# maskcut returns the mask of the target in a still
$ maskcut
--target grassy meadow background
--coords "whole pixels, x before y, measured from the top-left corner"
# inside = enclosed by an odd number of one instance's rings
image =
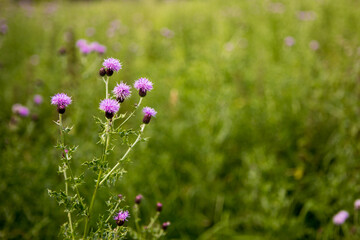
[[[120,59],[124,68],[110,79],[111,90],[120,79],[130,84],[140,77],[148,77],[154,84],[154,90],[145,97],[144,104],[154,107],[158,112],[144,132],[150,138],[148,142],[137,145],[126,165],[128,172],[113,190],[100,189],[95,207],[98,214],[110,194],[121,193],[126,196],[128,205],[132,206],[134,197],[140,193],[145,197],[141,205],[142,219],[148,219],[154,213],[156,201],[163,202],[164,208],[159,220],[171,222],[166,239],[332,239],[339,229],[332,224],[332,216],[344,208],[351,216],[339,232],[346,239],[360,239],[359,230],[355,226],[353,203],[360,195],[360,13],[360,2],[355,0],[313,0],[272,2],[266,0],[148,1],[40,2],[0,1],[0,20],[6,21],[8,31],[0,36],[0,239],[57,239],[61,223],[66,221],[66,214],[47,193],[47,189],[63,189],[63,177],[57,173],[59,153],[54,147],[58,138],[58,127],[52,122],[57,119],[56,109],[50,105],[50,96],[62,91],[73,97],[73,104],[66,110],[65,125],[74,126],[67,141],[80,147],[74,156],[73,169],[80,173],[82,163],[101,153],[101,146],[95,144],[98,140],[98,129],[93,116],[103,116],[97,106],[104,95],[103,84],[97,73],[104,58],[113,57]],[[93,53],[86,56],[81,55],[75,44],[78,39],[100,42],[108,48],[103,57]],[[15,102],[29,106],[32,117],[14,119],[11,107]],[[87,172],[87,183],[80,190],[90,195],[93,188],[92,173]],[[134,90],[133,97],[121,107],[123,112],[130,110],[137,98]],[[142,118],[139,112],[126,127],[137,128]],[[34,94],[43,95],[44,103],[38,106],[33,104]],[[113,163],[125,148],[119,145],[110,159]],[[64,46],[67,52],[63,56],[57,51]],[[131,219],[127,225],[133,226]]]

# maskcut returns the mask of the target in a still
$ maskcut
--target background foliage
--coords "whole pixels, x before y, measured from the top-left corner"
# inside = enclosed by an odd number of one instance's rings
[[[61,223],[65,221],[66,215],[47,194],[47,189],[63,188],[63,177],[57,173],[58,153],[53,147],[56,143],[58,130],[52,121],[57,119],[57,112],[49,103],[50,96],[58,92],[67,92],[75,100],[65,115],[65,124],[74,126],[67,141],[80,147],[74,156],[75,168],[80,169],[82,163],[101,153],[101,146],[96,144],[98,130],[92,115],[100,116],[98,104],[104,93],[102,83],[97,74],[103,57],[116,57],[123,62],[123,70],[111,79],[111,87],[121,80],[131,84],[139,77],[149,77],[154,83],[155,89],[146,97],[144,105],[149,104],[159,112],[144,133],[150,140],[137,146],[126,167],[128,172],[110,194],[121,193],[127,197],[127,203],[132,206],[134,197],[140,192],[145,198],[141,207],[143,219],[147,219],[154,213],[156,201],[161,201],[165,206],[160,221],[171,221],[167,237],[177,239],[332,239],[335,229],[331,221],[332,216],[341,209],[349,210],[352,215],[343,231],[349,239],[356,238],[350,230],[353,225],[353,201],[359,197],[360,141],[359,103],[360,97],[360,28],[359,1],[351,0],[337,1],[325,0],[285,1],[274,3],[267,1],[218,1],[148,1],[53,3],[29,4],[3,1],[0,14],[8,26],[7,34],[0,35],[0,86],[2,90],[0,97],[0,149],[0,237],[7,239],[52,239],[56,237]],[[75,47],[75,41],[81,38],[102,43],[108,48],[104,56],[93,54],[83,57]],[[35,121],[31,118],[12,120],[11,106],[15,103],[26,104],[39,118]],[[101,188],[95,207],[99,210],[110,195]],[[44,98],[43,105],[35,106],[32,102],[33,94],[41,94]],[[289,35],[295,39],[294,46],[287,46],[283,41]],[[114,163],[123,149],[119,145],[111,159]],[[90,182],[80,190],[90,193],[94,182]],[[314,51],[309,45],[314,39],[320,47]],[[66,47],[67,53],[63,56],[58,53],[59,47]],[[309,19],[301,17],[304,11],[311,13]],[[127,127],[136,127],[139,123],[134,122]],[[124,111],[136,100],[130,100]],[[141,114],[135,117],[141,123]]]

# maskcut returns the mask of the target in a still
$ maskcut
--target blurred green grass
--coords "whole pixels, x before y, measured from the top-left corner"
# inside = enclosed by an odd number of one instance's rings
[[[94,147],[97,140],[97,128],[92,116],[101,116],[97,110],[99,101],[104,95],[102,81],[96,76],[103,57],[117,57],[123,62],[123,70],[112,78],[111,87],[121,80],[131,84],[136,79],[143,76],[149,77],[154,83],[154,91],[146,97],[144,105],[153,106],[159,114],[146,130],[146,135],[151,137],[150,141],[137,146],[127,166],[128,172],[111,194],[123,193],[130,206],[136,194],[141,193],[146,197],[142,208],[144,220],[153,213],[156,201],[161,201],[165,205],[160,221],[172,221],[166,237],[176,239],[332,239],[334,229],[330,218],[340,209],[352,210],[355,198],[359,197],[359,134],[360,127],[358,106],[360,95],[359,79],[360,35],[358,10],[360,3],[354,0],[334,1],[283,1],[281,6],[268,1],[214,1],[140,1],[59,3],[55,12],[49,14],[49,3],[41,3],[28,6],[5,2],[0,14],[7,22],[9,29],[5,35],[0,35],[1,128],[0,237],[6,239],[56,239],[59,225],[66,220],[64,213],[48,195],[46,190],[63,188],[63,179],[57,172],[57,151],[53,148],[57,138],[57,129],[52,121],[56,119],[56,111],[49,105],[49,97],[58,92],[68,92],[75,101],[66,114],[66,124],[75,126],[68,141],[79,147],[74,164],[79,170],[81,163],[102,152],[100,146]],[[15,129],[11,123],[11,106],[17,102],[30,105],[34,94],[41,94],[45,100],[43,105],[30,109],[40,116],[38,122],[28,119],[20,120]],[[76,56],[72,52],[74,42],[80,38],[100,42],[109,48],[102,58],[92,54],[84,59],[76,49]],[[108,190],[101,189],[96,207],[99,212],[108,196]],[[316,17],[312,20],[300,20],[300,11],[310,11]],[[161,30],[166,27],[175,33],[172,38],[162,37]],[[110,37],[108,31],[113,21],[119,21],[117,31]],[[292,47],[284,45],[284,39],[291,35],[296,41]],[[319,42],[319,49],[315,51],[308,46],[313,39]],[[67,56],[59,56],[58,51],[64,45],[68,50]],[[89,182],[81,191],[90,193],[93,183]],[[123,149],[119,146],[112,157],[113,162]],[[94,36],[85,35],[88,28],[95,28]],[[126,112],[134,101],[134,97],[125,108]],[[127,126],[135,128],[138,124],[134,121]],[[142,121],[139,113],[135,121]],[[357,239],[352,234],[348,239]],[[349,227],[354,224],[350,218]]]

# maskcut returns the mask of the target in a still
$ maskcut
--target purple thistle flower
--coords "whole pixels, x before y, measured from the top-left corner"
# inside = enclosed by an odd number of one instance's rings
[[[295,43],[295,39],[293,37],[289,36],[288,36],[284,39],[285,45],[290,47],[294,45]]]
[[[80,52],[86,55],[92,52],[93,50],[90,44],[89,46],[87,43],[84,44],[79,47]]]
[[[112,71],[116,71],[116,72],[120,70],[122,67],[122,66],[118,59],[110,58],[104,60],[103,65],[106,69],[108,69]]]
[[[354,202],[354,206],[355,210],[360,210],[360,199],[358,199]]]
[[[135,202],[136,204],[140,204],[143,198],[144,197],[140,194],[135,197]]]
[[[4,35],[7,33],[8,29],[8,25],[5,23],[0,23],[0,33]]]
[[[339,212],[333,217],[333,223],[336,225],[342,225],[346,220],[349,216],[349,213],[346,211],[343,210]]]
[[[165,231],[168,227],[169,226],[172,224],[168,221],[166,223],[165,221],[162,225],[162,229]]]
[[[16,114],[17,114],[22,117],[26,117],[28,116],[30,112],[28,108],[20,104],[14,104],[12,108],[13,113]]]
[[[92,51],[94,51],[100,54],[104,54],[106,52],[106,48],[105,46],[98,43],[98,42],[94,42],[90,44],[90,49],[91,47]]]
[[[116,86],[113,90],[113,92],[116,96],[117,101],[120,103],[122,103],[126,98],[130,97],[131,93],[130,88],[130,86],[122,82],[121,83],[116,85]]]
[[[162,203],[158,202],[156,206],[157,208],[155,209],[159,212],[163,211],[162,210],[162,206],[163,207]]]
[[[122,226],[123,225],[125,221],[129,221],[126,219],[131,216],[130,215],[128,211],[119,211],[119,213],[114,217],[114,221],[115,219],[118,226]]]
[[[118,113],[118,111],[120,107],[119,103],[115,100],[111,99],[105,99],[101,101],[100,106],[99,108],[105,112],[105,116],[109,119],[113,119],[112,118],[117,111]]]
[[[147,91],[151,91],[153,88],[153,83],[146,78],[140,78],[134,83],[134,87],[138,90],[139,90],[139,95],[142,97],[146,96]]]
[[[76,46],[79,48],[84,45],[87,45],[87,41],[85,39],[81,39],[76,42]]]
[[[162,28],[160,31],[161,35],[165,37],[165,38],[169,38],[169,39],[174,37],[174,35],[175,35],[173,31],[167,28]]]
[[[37,95],[34,96],[33,100],[35,104],[40,105],[43,101],[43,97],[42,96],[37,94]]]
[[[318,50],[320,46],[318,41],[314,40],[312,40],[309,44],[310,48],[314,51]]]
[[[144,107],[146,108],[143,108],[144,117],[143,119],[143,123],[148,124],[150,122],[151,118],[151,117],[155,117],[157,113],[154,109],[149,107]]]
[[[65,112],[65,108],[72,103],[72,98],[63,93],[59,93],[55,95],[51,98],[51,104],[53,105],[57,105],[57,109],[60,114],[63,114]]]

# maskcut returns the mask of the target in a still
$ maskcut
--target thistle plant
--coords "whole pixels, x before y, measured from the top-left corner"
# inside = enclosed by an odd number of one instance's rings
[[[60,135],[56,146],[60,151],[59,173],[63,174],[64,182],[64,190],[48,190],[50,196],[55,198],[59,205],[63,205],[68,220],[61,226],[61,234],[64,239],[123,239],[129,234],[138,239],[156,239],[164,235],[167,226],[156,224],[162,207],[158,204],[157,213],[146,227],[141,229],[139,225],[139,214],[138,201],[133,209],[133,213],[129,212],[125,203],[125,199],[122,195],[112,196],[103,204],[104,212],[98,216],[94,212],[94,205],[99,188],[113,186],[126,171],[121,165],[138,142],[145,141],[143,135],[145,127],[156,114],[154,108],[146,107],[142,110],[144,115],[142,122],[137,130],[123,128],[124,124],[130,120],[135,114],[147,93],[153,89],[152,83],[147,78],[141,78],[135,82],[134,86],[139,92],[139,100],[130,113],[121,113],[121,107],[131,95],[131,87],[123,82],[118,83],[113,90],[111,95],[109,89],[110,77],[123,68],[118,60],[113,58],[104,59],[103,66],[98,72],[105,85],[105,98],[100,101],[99,108],[105,115],[101,118],[95,117],[96,123],[100,126],[99,143],[103,147],[102,155],[82,163],[83,167],[81,175],[74,175],[73,167],[74,155],[79,146],[71,146],[65,136],[71,131],[71,127],[65,127],[63,123],[63,116],[70,113],[66,109],[72,102],[72,98],[63,92],[52,96],[51,103],[57,107],[59,119],[54,123],[58,124]],[[91,196],[84,195],[78,187],[84,183],[84,174],[88,169],[94,172],[95,182]],[[113,139],[115,135],[121,139],[123,144],[127,145],[127,149],[119,160],[113,165],[110,160],[114,148]],[[127,223],[134,214],[136,229],[128,228]]]

